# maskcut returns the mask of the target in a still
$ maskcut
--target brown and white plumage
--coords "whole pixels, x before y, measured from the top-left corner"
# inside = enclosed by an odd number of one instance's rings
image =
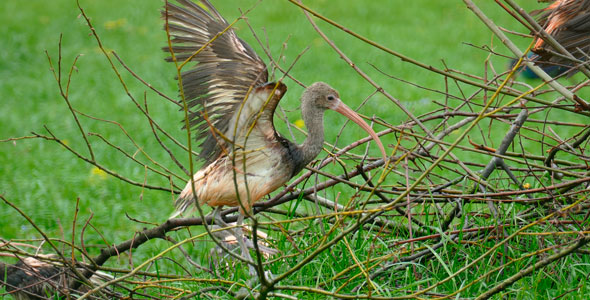
[[[33,257],[26,257],[13,264],[7,264],[0,262],[0,285],[5,286],[7,293],[18,300],[62,299],[68,296],[80,295],[88,291],[88,286],[83,284],[76,290],[70,290],[69,285],[76,279],[76,275],[68,268],[58,264],[52,264]],[[111,280],[112,276],[106,274],[101,272],[96,272],[89,280],[96,284],[102,284],[107,280]],[[56,258],[56,255],[38,255],[44,258]],[[98,299],[98,297],[90,296],[90,299]]]
[[[56,294],[64,294],[58,291],[64,288],[64,281],[65,273],[58,268],[52,265],[30,257],[27,257],[13,265],[0,263],[0,283],[5,286],[8,293],[12,295],[15,299],[23,300],[30,299],[46,299]]]
[[[590,0],[556,0],[545,9],[537,10],[530,13],[538,16],[538,22],[544,29],[549,34],[569,52],[576,58],[584,61],[590,53]],[[539,57],[540,62],[546,61],[563,64],[571,64],[571,61],[554,54],[555,50],[542,39],[537,37],[533,50]]]
[[[285,151],[285,147],[295,147],[290,142],[277,135],[272,126],[272,117],[271,110],[264,110],[262,115],[252,114],[251,118],[258,118],[250,132],[250,122],[245,123],[234,137],[235,143],[229,145],[226,149],[228,153],[220,153],[217,159],[206,165],[193,176],[196,196],[200,203],[214,207],[226,205],[231,206],[240,206],[241,210],[249,211],[252,205],[261,198],[279,187],[292,177],[295,166],[291,169],[282,164],[284,155],[276,155]],[[274,85],[267,85],[259,88],[252,94],[246,102],[254,103],[268,99],[268,95],[274,91],[274,95],[271,101],[277,102],[287,88],[281,83],[278,88],[274,90]],[[190,180],[179,197],[176,204],[178,212],[195,205]],[[243,204],[243,209],[238,200]]]
[[[182,89],[190,111],[190,126],[195,132],[201,148],[200,157],[206,162],[187,184],[176,202],[177,214],[195,205],[195,195],[199,202],[214,207],[227,206],[239,206],[242,213],[249,212],[253,204],[261,198],[284,184],[320,153],[324,141],[323,126],[323,116],[326,109],[336,110],[348,117],[370,133],[379,145],[385,158],[385,151],[377,136],[361,118],[340,101],[338,93],[325,83],[314,83],[302,95],[302,115],[310,134],[301,146],[281,137],[274,128],[273,117],[276,106],[287,90],[283,83],[268,83],[267,67],[248,44],[239,39],[229,25],[207,0],[201,0],[198,4],[188,0],[178,0],[179,5],[168,3],[162,13],[172,38],[172,47],[164,50],[172,51],[179,62],[190,58],[198,64],[181,74]],[[217,35],[227,29],[222,35]]]
[[[252,89],[266,83],[268,79],[268,72],[265,64],[249,45],[237,37],[234,31],[230,29],[212,41],[215,36],[230,26],[208,1],[202,1],[198,4],[188,0],[179,0],[180,7],[169,2],[162,15],[168,22],[169,31],[172,37],[172,50],[177,60],[182,62],[191,57],[193,61],[199,62],[196,66],[182,73],[182,89],[190,111],[189,120],[201,144],[200,157],[206,161],[205,166],[211,163],[230,147],[228,141],[233,139],[237,121],[237,132],[243,131],[252,115],[260,110],[265,99],[253,98],[240,111],[240,107]],[[269,103],[269,110],[273,110],[280,98],[274,103]],[[203,45],[208,45],[201,51],[194,55]],[[165,46],[166,51],[171,50]]]

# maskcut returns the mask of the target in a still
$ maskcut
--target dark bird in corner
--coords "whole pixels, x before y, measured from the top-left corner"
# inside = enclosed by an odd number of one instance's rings
[[[0,283],[5,286],[8,293],[16,299],[22,300],[35,299],[47,299],[47,297],[56,294],[63,294],[58,292],[60,288],[64,286],[63,279],[65,275],[61,273],[59,268],[31,257],[27,257],[13,265],[0,263]]]
[[[543,9],[532,11],[531,15],[537,15],[537,21],[541,27],[578,60],[582,61],[586,61],[590,52],[590,0],[556,0],[547,7]],[[578,70],[572,70],[573,61],[560,53],[540,37],[536,37],[536,41],[532,50],[536,54],[530,58],[550,75],[554,77],[565,73],[569,76],[573,75]],[[523,74],[527,74],[525,69]],[[537,78],[534,74],[532,78]]]
[[[577,59],[586,60],[590,51],[590,0],[557,0],[544,9],[534,11],[530,13],[538,16],[537,22],[544,28],[544,30],[549,34],[560,44]],[[532,51],[539,55],[542,61],[550,61],[558,63],[571,63],[567,59],[554,54],[555,50],[542,39],[538,37]]]
[[[207,0],[201,0],[198,4],[188,0],[178,0],[178,5],[167,3],[162,13],[172,40],[172,46],[163,48],[171,52],[177,61],[191,60],[198,64],[181,74],[181,93],[186,101],[189,111],[188,118],[201,150],[199,156],[205,163],[187,184],[175,202],[176,215],[195,207],[197,198],[200,205],[205,204],[215,208],[214,214],[216,222],[224,224],[219,215],[222,206],[238,206],[240,210],[237,233],[243,256],[251,262],[251,257],[245,245],[240,228],[244,215],[250,215],[254,203],[285,184],[288,180],[297,174],[321,152],[324,140],[324,112],[328,109],[341,113],[367,131],[379,146],[384,160],[386,156],[384,148],[377,135],[361,117],[342,102],[338,92],[325,83],[317,82],[306,88],[301,98],[301,114],[309,133],[304,143],[299,145],[280,136],[274,128],[273,117],[277,105],[288,89],[282,82],[269,82],[267,66],[248,44],[241,40],[227,22]],[[227,29],[222,35],[217,35]]]
[[[0,262],[0,284],[5,286],[7,294],[18,300],[64,299],[81,295],[89,291],[89,287],[83,284],[76,290],[70,290],[68,286],[77,276],[68,268],[61,265],[56,265],[44,261],[41,259],[56,259],[57,255],[38,255],[39,259],[32,257],[27,257],[20,259],[16,264],[7,264]],[[112,276],[101,272],[95,272],[93,276],[89,279],[92,284],[101,284],[108,280],[112,280]],[[89,299],[99,299],[91,295]],[[108,288],[105,292],[112,292]]]

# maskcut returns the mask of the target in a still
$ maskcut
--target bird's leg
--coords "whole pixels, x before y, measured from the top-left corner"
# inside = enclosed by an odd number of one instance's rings
[[[248,262],[249,272],[250,276],[256,276],[256,272],[255,269],[252,264],[253,261],[247,246],[246,246],[244,233],[243,232],[242,226],[244,218],[244,216],[241,212],[238,216],[237,223],[236,237],[240,246],[242,253],[243,258],[245,258]]]
[[[213,218],[215,225],[226,231],[235,238],[239,245],[242,253],[242,257],[249,262],[253,261],[252,260],[249,254],[246,244],[244,243],[245,237],[241,226],[243,222],[243,215],[240,213],[238,217],[237,228],[230,228],[230,225],[225,222],[221,216],[222,206],[217,206],[213,212]],[[227,235],[219,233],[215,234],[222,242]],[[250,269],[249,271],[252,276],[254,269],[252,268],[250,263],[248,263]]]
[[[216,275],[221,263],[222,257],[221,252],[222,254],[222,250],[218,245],[210,250],[211,259],[210,264],[211,270],[215,270]],[[228,224],[223,221],[221,214],[222,206],[218,206],[214,208],[212,213],[213,221],[215,225],[221,228],[227,228]],[[221,239],[218,235],[213,232],[211,233]],[[215,229],[215,226],[212,226],[211,229]],[[223,243],[222,241],[219,242]]]
[[[242,253],[242,257],[248,261],[249,270],[250,276],[255,276],[256,272],[254,268],[251,264],[253,261],[245,241],[247,240],[243,232],[242,226],[243,224],[244,216],[241,212],[238,216],[237,223],[235,230],[227,229],[232,235],[234,235],[240,247]],[[222,228],[228,228],[229,226],[223,219],[221,215],[222,208],[223,207],[219,206],[214,209],[213,214],[214,223]]]
[[[240,245],[241,247],[240,241],[244,239],[239,237],[244,237],[240,226],[236,230],[229,228],[231,226],[225,222],[221,216],[222,206],[218,206],[214,209],[213,214],[213,219],[215,224],[224,230],[227,230],[230,234],[234,236]],[[223,234],[218,236],[221,240],[224,235]],[[240,216],[242,216],[241,213]],[[239,216],[238,219],[239,221]]]
[[[223,206],[216,206],[213,212],[213,219],[215,224],[223,228],[226,228],[230,226],[223,220],[223,219],[221,215],[222,207]]]

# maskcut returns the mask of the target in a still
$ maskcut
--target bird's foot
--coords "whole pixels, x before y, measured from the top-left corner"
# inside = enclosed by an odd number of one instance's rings
[[[266,270],[268,271],[264,271],[264,275],[266,279],[266,281],[273,281],[275,277],[270,270]]]
[[[246,287],[241,287],[235,295],[236,299],[241,299],[256,298],[259,294],[256,292],[254,292],[254,288],[260,284],[260,279],[257,274],[256,271],[252,265],[249,266],[250,273],[250,277],[245,283]],[[269,271],[264,271],[262,275],[264,277],[263,281],[268,283],[274,279],[274,275]]]
[[[245,283],[246,287],[241,287],[235,295],[236,299],[240,299],[255,298],[255,296],[257,296],[255,292],[253,292],[253,288],[257,285],[258,285],[258,278],[255,276],[251,276]]]
[[[256,269],[253,266],[249,264],[248,266],[249,268],[249,273],[250,277],[256,277],[257,275]]]
[[[239,291],[235,294],[235,298],[240,300],[242,299],[246,299],[249,297],[254,298],[254,296],[250,291],[250,290],[244,287],[243,287],[238,290]]]

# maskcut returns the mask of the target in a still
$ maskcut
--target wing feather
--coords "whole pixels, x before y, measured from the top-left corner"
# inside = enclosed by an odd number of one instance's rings
[[[539,15],[537,22],[563,46],[567,50],[579,59],[585,60],[590,51],[590,0],[557,0],[545,9],[534,11],[530,14]],[[555,50],[541,39],[538,39],[533,51],[539,55],[541,61],[550,61],[556,63],[562,63],[569,64],[569,61],[560,57],[551,55],[551,52]]]
[[[182,73],[182,84],[185,98],[188,103],[190,124],[201,147],[200,156],[205,162],[205,166],[217,159],[224,149],[228,149],[229,143],[221,137],[219,133],[231,141],[234,137],[234,128],[243,101],[247,101],[248,105],[243,105],[246,109],[241,109],[238,131],[242,132],[249,123],[242,121],[251,119],[253,114],[257,113],[265,102],[255,97],[250,97],[249,93],[268,81],[268,72],[265,64],[249,45],[238,38],[233,29],[229,29],[215,40],[210,42],[215,36],[229,27],[228,23],[207,0],[200,0],[198,4],[188,0],[177,0],[179,5],[168,3],[162,13],[163,18],[167,19],[169,31],[172,38],[172,50],[179,62],[190,58],[198,64]],[[211,43],[192,58],[195,53],[207,43]],[[169,47],[165,47],[164,51],[170,51]],[[272,112],[277,104],[273,103]],[[255,99],[250,102],[247,98]]]

